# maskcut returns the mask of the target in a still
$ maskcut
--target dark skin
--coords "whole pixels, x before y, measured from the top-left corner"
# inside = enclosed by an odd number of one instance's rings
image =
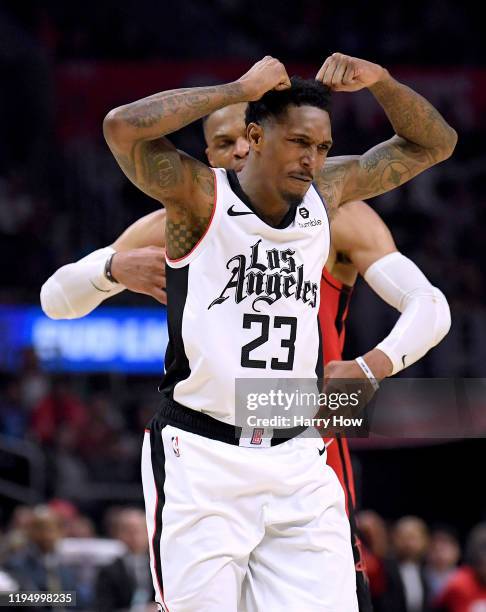
[[[262,125],[250,124],[247,131],[250,144],[250,153],[244,168],[238,176],[243,189],[253,202],[255,207],[268,223],[277,225],[287,213],[290,206],[295,206],[301,202],[315,177],[317,172],[321,171],[328,152],[332,144],[330,119],[327,112],[312,106],[292,106],[279,118],[266,120]]]
[[[394,137],[376,146],[361,156],[346,156],[327,159],[327,152],[316,149],[330,139],[330,123],[327,113],[319,109],[301,107],[290,109],[287,113],[293,128],[305,129],[303,125],[312,114],[317,123],[304,134],[305,144],[289,140],[290,126],[276,124],[248,126],[251,154],[241,177],[242,184],[255,206],[271,221],[279,220],[298,197],[303,198],[311,182],[288,174],[307,172],[307,178],[313,177],[333,212],[344,202],[373,197],[397,187],[434,164],[451,156],[458,136],[428,101],[409,88],[394,80],[385,69],[376,64],[341,54],[334,54],[325,61],[316,78],[336,91],[355,91],[367,87],[384,109],[396,133]],[[210,88],[195,88],[164,92],[111,111],[104,121],[105,137],[119,164],[129,179],[143,191],[165,204],[167,212],[166,240],[169,258],[178,258],[188,253],[207,228],[214,203],[214,179],[212,171],[205,165],[177,150],[164,136],[226,105],[259,99],[268,90],[289,88],[290,81],[283,65],[275,59],[267,56],[234,83]],[[278,146],[285,149],[274,156]]]
[[[244,167],[249,151],[249,144],[246,135],[246,127],[244,119],[246,104],[242,103],[223,108],[211,114],[204,123],[204,135],[207,143],[206,154],[210,165],[215,168],[231,168],[238,172]]]

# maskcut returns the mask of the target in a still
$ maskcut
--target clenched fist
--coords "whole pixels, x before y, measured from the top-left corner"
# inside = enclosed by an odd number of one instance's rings
[[[379,65],[365,60],[338,53],[334,53],[327,58],[317,74],[315,79],[322,82],[326,85],[333,91],[353,92],[373,85],[379,81],[390,77],[388,71]]]
[[[291,83],[284,65],[278,60],[270,56],[266,56],[261,60],[253,65],[251,69],[236,81],[243,86],[245,99],[248,101],[255,101],[261,98],[267,92],[271,90],[283,90],[291,87]]]
[[[112,259],[111,271],[115,279],[131,291],[148,295],[153,297],[163,304],[167,304],[167,296],[165,290],[166,286],[165,257],[165,249],[157,247],[146,247],[117,252]]]

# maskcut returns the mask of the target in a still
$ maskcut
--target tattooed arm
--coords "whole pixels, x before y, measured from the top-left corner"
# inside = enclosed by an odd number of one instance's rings
[[[399,186],[433,165],[448,158],[454,150],[457,140],[456,132],[430,103],[411,89],[392,78],[386,69],[367,61],[335,53],[326,60],[316,77],[335,91],[355,91],[367,87],[385,111],[396,133],[394,137],[374,147],[361,156],[348,156],[329,158],[316,181],[331,208],[353,199],[364,199],[381,194]]]
[[[230,104],[258,99],[269,89],[284,89],[291,85],[284,67],[278,60],[267,56],[234,83],[212,87],[173,90],[160,93],[110,111],[104,121],[103,128],[106,140],[118,163],[128,178],[145,193],[164,203],[167,211],[166,241],[168,254],[172,259],[186,255],[204,233],[209,223],[214,203],[214,178],[208,167],[175,148],[165,136],[218,109]]]

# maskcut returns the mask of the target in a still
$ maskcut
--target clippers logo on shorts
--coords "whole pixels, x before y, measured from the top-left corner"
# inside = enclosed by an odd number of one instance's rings
[[[171,438],[172,442],[172,445],[174,453],[177,457],[180,457],[180,452],[179,445],[178,436],[175,436]]]
[[[251,440],[251,444],[254,445],[261,445],[264,432],[264,428],[256,428],[253,430],[253,434]]]
[[[270,305],[283,298],[294,298],[315,309],[317,302],[318,284],[304,280],[304,264],[297,265],[294,256],[296,251],[289,248],[282,250],[276,248],[268,249],[263,253],[260,238],[251,248],[251,253],[247,264],[247,258],[244,254],[236,255],[227,261],[226,268],[231,270],[231,277],[219,296],[209,304],[208,310],[216,305],[221,304],[233,296],[237,305],[248,297],[255,296],[251,308],[256,312],[261,312],[256,306],[260,301]]]

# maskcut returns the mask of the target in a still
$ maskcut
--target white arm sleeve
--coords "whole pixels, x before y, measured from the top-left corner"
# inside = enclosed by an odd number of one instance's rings
[[[450,309],[447,300],[441,291],[432,285],[418,267],[409,259],[398,252],[394,252],[373,263],[364,274],[364,278],[373,290],[386,302],[402,313],[390,334],[376,346],[389,357],[393,365],[393,375],[415,362],[441,341],[448,332],[451,325]]]
[[[111,254],[116,253],[112,247],[106,247],[93,252],[74,263],[68,264],[60,268],[43,284],[40,294],[41,305],[45,314],[53,319],[70,319],[82,317],[92,311],[104,300],[119,293],[125,289],[123,285],[111,282],[104,275],[104,268],[106,261]]]

